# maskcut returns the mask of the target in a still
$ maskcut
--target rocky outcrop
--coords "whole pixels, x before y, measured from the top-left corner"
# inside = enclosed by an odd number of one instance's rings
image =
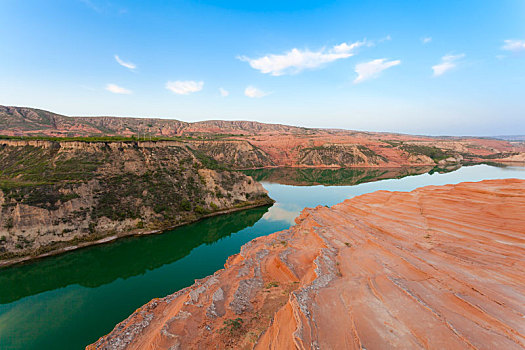
[[[525,181],[509,179],[426,187],[410,192],[393,192],[381,191],[356,197],[334,206],[305,209],[296,221],[297,225],[285,231],[258,238],[243,246],[240,253],[230,258],[223,269],[191,286],[164,298],[151,301],[115,327],[113,331],[87,348],[94,349],[165,349],[251,348],[262,349],[417,349],[522,349],[525,345],[524,303],[525,287],[525,216]]]
[[[371,165],[375,166],[380,165],[384,165],[387,163],[387,159],[368,148],[366,146],[353,144],[323,144],[322,146],[301,148],[299,154],[298,163],[310,166],[327,166],[336,167],[367,166]]]
[[[270,156],[260,149],[254,146],[247,141],[237,140],[223,140],[219,141],[191,141],[192,146],[218,162],[234,169],[243,169],[260,168],[272,166],[276,166],[276,164],[270,157]]]
[[[227,170],[212,159],[181,142],[61,142],[30,140],[26,141],[0,140],[0,158],[2,162],[0,173],[0,259],[41,254],[50,251],[82,246],[90,242],[104,242],[122,235],[150,233],[194,221],[202,217],[244,208],[268,204],[272,202],[261,185],[246,175]]]

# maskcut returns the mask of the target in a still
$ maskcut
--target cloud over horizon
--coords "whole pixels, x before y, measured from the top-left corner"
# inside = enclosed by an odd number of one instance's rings
[[[508,40],[504,40],[504,45],[502,46],[502,50],[510,51],[515,52],[521,51],[525,51],[525,40],[518,40],[510,39]]]
[[[268,93],[256,88],[257,87],[251,86],[247,86],[244,92],[245,96],[252,98],[261,98],[271,93]]]
[[[227,97],[229,95],[229,91],[221,87],[222,88],[219,88],[220,95],[223,97]]]
[[[354,81],[355,84],[374,78],[377,78],[381,73],[383,71],[387,69],[401,64],[400,60],[387,61],[386,57],[381,59],[376,59],[368,62],[357,64],[355,67],[355,71],[358,75]]]
[[[132,91],[123,87],[121,87],[115,84],[111,84],[111,83],[106,85],[106,90],[116,94],[131,94],[132,92]]]
[[[432,65],[433,74],[435,77],[443,75],[446,72],[456,67],[457,65],[457,61],[465,57],[465,54],[451,55],[450,54],[442,57],[441,61],[442,62],[433,66]]]
[[[164,87],[169,90],[176,94],[182,95],[186,95],[200,91],[203,89],[204,82],[202,81],[196,82],[198,81],[168,81]]]
[[[323,48],[317,51],[311,51],[307,49],[303,50],[294,48],[283,54],[271,54],[261,57],[253,59],[245,56],[236,57],[241,61],[249,63],[251,67],[259,71],[264,74],[269,74],[275,76],[279,76],[287,74],[295,74],[307,69],[313,69],[334,61],[351,57],[356,49],[368,43],[364,40],[351,43],[344,42],[338,45],[335,45],[329,49]]]
[[[134,63],[128,62],[123,61],[118,55],[114,55],[114,57],[117,63],[122,66],[131,70],[135,70],[137,67]]]

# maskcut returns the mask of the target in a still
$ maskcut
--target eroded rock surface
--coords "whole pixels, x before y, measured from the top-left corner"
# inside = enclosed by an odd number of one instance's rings
[[[223,269],[170,296],[149,302],[90,347],[94,349],[211,349],[238,348],[283,349],[523,349],[525,341],[525,181],[511,179],[426,187],[410,192],[394,192],[380,191],[353,198],[332,207],[305,209],[291,229],[256,239],[243,246],[240,253],[230,258]]]

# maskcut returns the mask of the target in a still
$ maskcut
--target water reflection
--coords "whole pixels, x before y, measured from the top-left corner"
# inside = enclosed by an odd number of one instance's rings
[[[425,166],[421,167],[389,168],[359,168],[321,169],[309,168],[305,169],[297,168],[271,168],[248,170],[242,171],[247,175],[252,176],[255,180],[260,182],[277,183],[286,185],[301,186],[323,185],[326,186],[348,186],[368,182],[378,181],[385,179],[402,178],[407,176],[423,174],[433,170],[434,166]]]
[[[159,235],[143,237],[131,237],[100,246],[88,248],[58,256],[0,270],[0,289],[0,303],[5,304],[24,297],[74,284],[94,288],[111,282],[119,278],[126,278],[144,273],[187,256],[194,248],[203,244],[210,244],[253,225],[267,212],[268,207],[263,207],[211,218]]]

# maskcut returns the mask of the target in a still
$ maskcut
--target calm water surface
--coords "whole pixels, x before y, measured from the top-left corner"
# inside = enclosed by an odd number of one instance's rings
[[[161,297],[192,284],[194,280],[211,274],[222,267],[228,256],[239,252],[240,246],[254,238],[288,228],[302,208],[336,204],[348,198],[378,190],[407,191],[423,186],[502,178],[525,178],[525,167],[494,167],[486,165],[477,165],[442,174],[424,168],[407,170],[391,169],[294,170],[286,169],[252,171],[251,175],[260,180],[276,203],[271,207],[259,208],[208,219],[160,235],[125,239],[106,245],[92,247],[18,266],[0,269],[0,349],[80,349],[112,330],[114,326],[143,304],[156,297]]]

